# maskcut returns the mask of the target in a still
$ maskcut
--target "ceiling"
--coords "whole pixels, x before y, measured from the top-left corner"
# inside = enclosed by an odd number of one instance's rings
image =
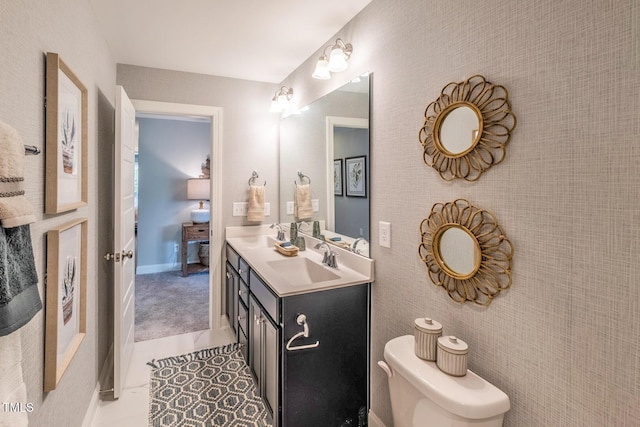
[[[119,63],[274,83],[279,83],[333,37],[338,31],[372,0],[139,0],[89,0],[116,62]]]

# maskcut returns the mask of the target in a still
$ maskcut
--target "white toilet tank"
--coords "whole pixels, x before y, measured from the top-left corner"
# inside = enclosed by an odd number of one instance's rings
[[[419,359],[414,352],[414,335],[406,335],[391,340],[385,345],[384,356],[386,362],[377,362],[388,373],[394,427],[502,427],[504,414],[510,409],[509,399],[506,394],[471,371],[462,377],[454,377],[441,372],[436,363]]]

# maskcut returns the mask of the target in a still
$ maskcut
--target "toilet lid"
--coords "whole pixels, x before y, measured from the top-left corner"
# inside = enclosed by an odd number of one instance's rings
[[[510,402],[508,397],[504,392],[469,370],[465,376],[461,377],[450,376],[440,371],[435,362],[431,362],[420,359],[414,353],[414,338],[411,334],[390,340],[385,346],[384,357],[396,375],[401,375],[425,396],[444,409],[459,416],[470,419],[483,419],[506,413],[510,408]]]

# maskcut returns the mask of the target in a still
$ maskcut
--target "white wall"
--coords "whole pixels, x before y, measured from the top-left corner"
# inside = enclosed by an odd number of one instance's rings
[[[445,332],[461,337],[470,344],[469,367],[508,393],[513,409],[506,415],[505,426],[640,426],[640,287],[636,281],[640,246],[640,179],[636,169],[640,160],[640,55],[640,3],[632,0],[618,1],[542,0],[533,2],[475,1],[375,0],[336,35],[355,46],[348,71],[323,82],[310,78],[320,50],[281,83],[295,89],[295,102],[301,107],[364,71],[373,71],[371,138],[372,257],[376,260],[376,280],[372,287],[371,408],[389,427],[392,423],[386,375],[375,365],[381,359],[385,342],[394,337],[411,333],[414,318],[428,315],[444,323]],[[485,173],[477,183],[445,183],[423,161],[418,136],[427,106],[446,84],[478,73],[507,88],[518,123],[503,163]],[[494,213],[515,247],[512,287],[486,308],[456,304],[427,278],[426,268],[418,256],[419,226],[434,203],[450,201],[461,196]],[[378,246],[378,221],[392,223],[392,248]]]
[[[87,334],[54,392],[43,393],[45,310],[41,311],[26,325],[16,333],[21,334],[23,358],[22,367],[27,387],[27,400],[34,405],[34,410],[29,416],[31,426],[80,426],[96,385],[98,374],[105,357],[109,341],[108,308],[103,304],[110,291],[105,280],[105,269],[98,247],[98,236],[104,237],[103,229],[99,229],[98,195],[98,177],[108,175],[109,161],[98,161],[98,152],[110,152],[109,145],[113,143],[113,114],[116,68],[105,41],[100,35],[89,2],[82,0],[58,0],[54,2],[38,0],[34,1],[0,1],[0,119],[17,129],[25,144],[36,145],[44,151],[44,135],[45,55],[47,51],[57,52],[88,90],[88,164],[89,206],[60,215],[43,215],[45,183],[44,171],[45,155],[26,157],[25,184],[26,196],[34,207],[37,220],[30,228],[39,280],[38,288],[44,304],[44,291],[46,256],[46,232],[52,228],[79,217],[88,217],[88,243]]]

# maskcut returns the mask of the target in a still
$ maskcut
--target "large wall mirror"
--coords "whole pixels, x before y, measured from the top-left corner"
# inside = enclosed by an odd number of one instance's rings
[[[313,215],[301,228],[301,233],[312,234],[312,221],[318,220],[324,225],[321,232],[329,242],[369,257],[370,223],[370,178],[371,174],[369,126],[370,74],[362,75],[311,104],[300,112],[283,118],[280,127],[280,222],[285,225],[298,221],[293,212],[295,183],[301,182],[300,173],[306,176],[304,183],[310,182],[311,197],[313,201]]]

